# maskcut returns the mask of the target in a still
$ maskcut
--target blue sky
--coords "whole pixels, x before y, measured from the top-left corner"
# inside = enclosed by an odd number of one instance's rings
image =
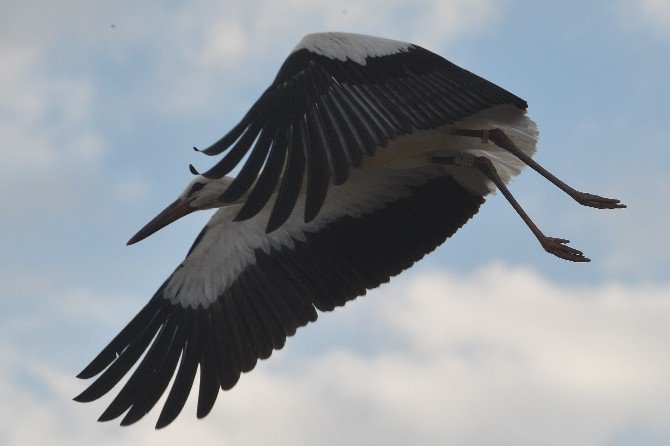
[[[7,444],[69,444],[161,441],[168,445],[188,438],[234,445],[269,441],[290,444],[334,443],[414,444],[666,444],[670,442],[670,256],[665,239],[669,222],[670,171],[667,74],[670,70],[670,2],[666,0],[563,2],[496,0],[355,1],[139,2],[92,3],[73,0],[53,5],[32,1],[7,3],[0,18],[0,147],[4,160],[0,167],[0,236],[3,248],[0,263],[4,307],[0,316],[0,442]],[[588,266],[563,262],[545,254],[502,196],[491,197],[474,220],[433,254],[398,279],[306,328],[219,400],[210,418],[196,422],[191,405],[173,427],[155,434],[150,420],[128,429],[94,422],[108,401],[81,406],[69,400],[84,387],[73,376],[134,315],[183,256],[209,215],[194,214],[132,248],[124,241],[174,198],[191,178],[186,166],[207,167],[213,160],[190,150],[211,144],[236,122],[272,79],[283,59],[305,33],[326,30],[360,32],[417,43],[525,98],[541,132],[537,160],[576,188],[621,199],[630,206],[625,211],[599,211],[580,207],[532,171],[525,172],[510,185],[514,194],[546,234],[567,238],[593,260]]]

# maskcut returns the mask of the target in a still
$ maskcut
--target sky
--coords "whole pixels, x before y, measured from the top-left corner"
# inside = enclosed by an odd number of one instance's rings
[[[670,127],[668,122],[670,55],[670,0],[591,1],[455,0],[286,1],[98,2],[3,1],[0,22],[0,218],[0,396],[0,443],[9,445],[144,444],[251,444],[304,445],[357,444],[670,445],[670,260],[666,240],[670,216]],[[588,264],[569,264],[545,253],[505,200],[499,195],[490,197],[477,216],[439,249],[399,277],[303,329],[220,398],[209,417],[196,421],[193,397],[177,421],[162,431],[153,431],[157,410],[130,428],[95,421],[112,398],[84,405],[70,400],[86,386],[74,376],[133,317],[182,258],[210,214],[203,212],[189,216],[137,245],[125,247],[126,240],[175,197],[192,177],[187,164],[203,169],[214,162],[190,148],[208,146],[234,125],[270,82],[285,57],[305,33],[344,30],[417,43],[523,97],[541,132],[536,160],[577,189],[621,199],[629,209],[605,212],[579,206],[534,172],[525,170],[509,187],[546,235],[567,238],[593,260]]]

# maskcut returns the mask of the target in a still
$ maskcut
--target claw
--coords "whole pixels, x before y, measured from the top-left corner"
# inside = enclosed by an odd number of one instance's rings
[[[590,259],[585,257],[582,252],[566,245],[570,240],[551,237],[546,237],[541,243],[543,247],[547,252],[565,260],[576,262],[590,262]]]
[[[619,201],[621,200],[603,197],[593,194],[581,192],[577,192],[573,197],[576,201],[582,205],[600,209],[609,209],[626,208],[627,206]]]

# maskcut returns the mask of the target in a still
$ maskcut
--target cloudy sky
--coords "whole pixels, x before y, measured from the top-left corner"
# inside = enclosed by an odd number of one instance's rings
[[[4,1],[0,18],[0,181],[0,293],[0,444],[181,444],[198,441],[229,445],[264,444],[292,445],[369,444],[658,445],[670,443],[670,260],[665,238],[670,220],[670,128],[668,121],[670,54],[670,1],[375,0],[195,1],[190,3],[137,1],[97,2]],[[212,161],[190,150],[213,143],[239,118],[271,80],[283,59],[305,33],[328,30],[367,33],[417,43],[525,98],[541,133],[537,159],[565,180],[583,190],[619,198],[630,206],[625,211],[598,211],[578,206],[533,172],[524,172],[510,187],[546,234],[567,238],[594,261],[575,265],[546,254],[502,197],[492,197],[473,220],[451,240],[398,279],[305,328],[218,401],[210,417],[197,422],[192,400],[178,421],[163,431],[153,432],[156,413],[129,429],[95,421],[110,399],[84,405],[70,401],[85,385],[73,377],[148,299],[183,256],[208,215],[194,214],[138,245],[126,248],[125,241],[189,182],[188,162],[206,168]]]

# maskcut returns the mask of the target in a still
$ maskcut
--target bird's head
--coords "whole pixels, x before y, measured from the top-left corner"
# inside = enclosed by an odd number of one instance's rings
[[[184,216],[189,214],[195,211],[220,207],[225,204],[218,200],[234,179],[230,177],[224,177],[216,179],[209,179],[202,176],[196,176],[187,186],[175,201],[168,206],[155,217],[132,237],[126,244],[129,245],[136,243],[146,238],[159,230]]]

